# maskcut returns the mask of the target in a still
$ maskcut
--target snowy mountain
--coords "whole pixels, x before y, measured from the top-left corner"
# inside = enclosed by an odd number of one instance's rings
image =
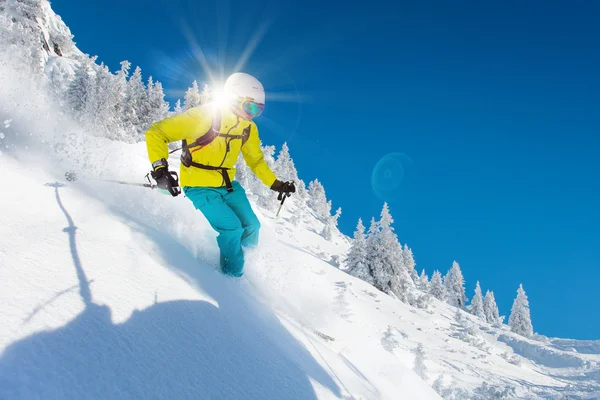
[[[349,251],[351,240],[337,231],[330,207],[312,205],[321,189],[313,182],[310,190],[286,203],[280,217],[275,219],[276,199],[258,190],[249,176],[240,176],[253,193],[253,205],[263,225],[260,247],[248,254],[247,272],[243,279],[232,279],[217,273],[218,257],[214,231],[186,198],[165,196],[149,189],[115,184],[100,179],[115,179],[142,182],[149,167],[144,143],[126,143],[106,134],[105,126],[90,124],[71,112],[61,95],[72,87],[84,64],[97,75],[106,68],[87,61],[74,44],[69,30],[45,0],[0,1],[0,161],[0,175],[5,183],[0,200],[0,376],[0,399],[186,398],[245,399],[501,399],[600,399],[600,342],[518,335],[499,322],[493,324],[421,292],[419,285],[409,288],[412,297],[427,299],[412,306],[337,267]],[[65,171],[77,171],[78,181],[65,180]],[[271,148],[267,158],[279,169]],[[178,161],[175,155],[169,163],[176,168]],[[119,82],[118,73],[108,81]]]

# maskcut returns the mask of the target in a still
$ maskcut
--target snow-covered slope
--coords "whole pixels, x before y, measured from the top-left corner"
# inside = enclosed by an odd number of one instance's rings
[[[6,155],[0,159],[1,177],[15,179],[12,191],[3,195],[0,204],[5,211],[0,219],[3,288],[0,301],[3,324],[0,333],[0,398],[283,398],[297,399],[354,397],[359,398],[393,398],[400,392],[408,398],[436,398],[434,392],[400,361],[376,343],[353,345],[337,338],[333,343],[324,333],[335,336],[340,319],[333,309],[336,282],[344,281],[345,274],[292,247],[295,243],[277,240],[276,227],[266,219],[262,249],[251,257],[247,278],[237,281],[221,275],[208,263],[216,259],[215,246],[210,229],[185,199],[170,199],[133,189],[80,184],[64,185],[57,176],[32,165],[26,166]],[[134,198],[145,195],[158,211],[152,216]],[[187,246],[164,225],[178,225],[187,238]],[[95,189],[109,191],[108,198],[94,194]],[[128,203],[121,208],[112,196]]]
[[[217,273],[218,253],[212,229],[186,198],[165,196],[151,190],[102,182],[96,177],[140,181],[149,169],[144,145],[113,142],[83,129],[67,117],[26,69],[16,68],[5,52],[0,52],[0,175],[3,186],[0,205],[0,399],[133,398],[303,399],[320,398],[391,399],[439,399],[432,386],[446,398],[469,399],[511,398],[600,399],[600,342],[538,337],[529,340],[508,331],[505,326],[491,326],[434,299],[426,310],[414,308],[386,295],[336,268],[330,261],[333,256],[343,256],[349,245],[348,238],[338,234],[329,242],[319,235],[323,223],[311,218],[296,227],[288,221],[297,210],[291,200],[277,220],[271,211],[255,207],[263,225],[260,247],[249,254],[246,277],[234,280]],[[417,344],[423,344],[428,377],[424,381],[412,371]],[[47,38],[66,29],[48,6],[39,21],[47,21]],[[57,56],[67,72],[57,78],[60,85],[68,81],[68,68],[77,62],[64,53],[43,60],[51,66]],[[65,182],[64,172],[74,169],[81,178],[76,182]]]

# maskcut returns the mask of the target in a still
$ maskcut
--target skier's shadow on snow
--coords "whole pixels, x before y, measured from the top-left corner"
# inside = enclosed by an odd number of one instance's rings
[[[60,200],[59,185],[55,185],[57,201],[69,224],[65,231],[69,236],[69,242],[85,308],[76,318],[61,328],[37,333],[11,344],[0,357],[0,398],[5,399],[244,399],[317,399],[309,378],[317,381],[340,398],[340,389],[331,377],[294,337],[290,335],[271,312],[240,289],[235,282],[216,273],[210,267],[202,266],[176,241],[168,239],[147,225],[139,224],[137,228],[153,239],[164,253],[165,261],[173,269],[188,266],[184,273],[218,302],[218,307],[208,302],[187,300],[160,302],[140,311],[135,311],[127,321],[119,324],[112,323],[110,307],[95,304],[77,249],[75,224]]]

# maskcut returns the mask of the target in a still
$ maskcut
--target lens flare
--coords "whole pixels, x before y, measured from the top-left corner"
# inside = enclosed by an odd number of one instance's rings
[[[396,152],[385,155],[376,165],[373,170],[371,180],[373,190],[377,197],[384,201],[391,203],[400,200],[408,191],[408,186],[413,176],[413,162],[408,156],[403,153]]]

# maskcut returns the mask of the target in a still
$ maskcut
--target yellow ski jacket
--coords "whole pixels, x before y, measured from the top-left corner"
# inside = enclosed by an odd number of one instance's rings
[[[228,168],[229,179],[233,182],[235,174],[235,165],[241,151],[245,161],[252,171],[269,188],[277,179],[265,161],[260,145],[258,130],[254,122],[245,120],[233,113],[227,106],[220,109],[221,115],[220,133],[237,136],[241,139],[229,139],[225,137],[218,136],[208,145],[202,148],[192,147],[190,151],[194,162],[209,166]],[[153,163],[162,159],[168,159],[168,143],[176,141],[185,140],[190,143],[207,133],[211,127],[213,122],[212,114],[213,110],[212,105],[208,104],[190,109],[185,112],[154,123],[146,133],[146,143],[150,162]],[[180,187],[224,187],[225,183],[221,172],[202,169],[192,166],[188,168],[182,164],[180,168]],[[251,124],[249,138],[242,144],[241,136],[243,131]],[[229,151],[225,150],[229,140]]]

